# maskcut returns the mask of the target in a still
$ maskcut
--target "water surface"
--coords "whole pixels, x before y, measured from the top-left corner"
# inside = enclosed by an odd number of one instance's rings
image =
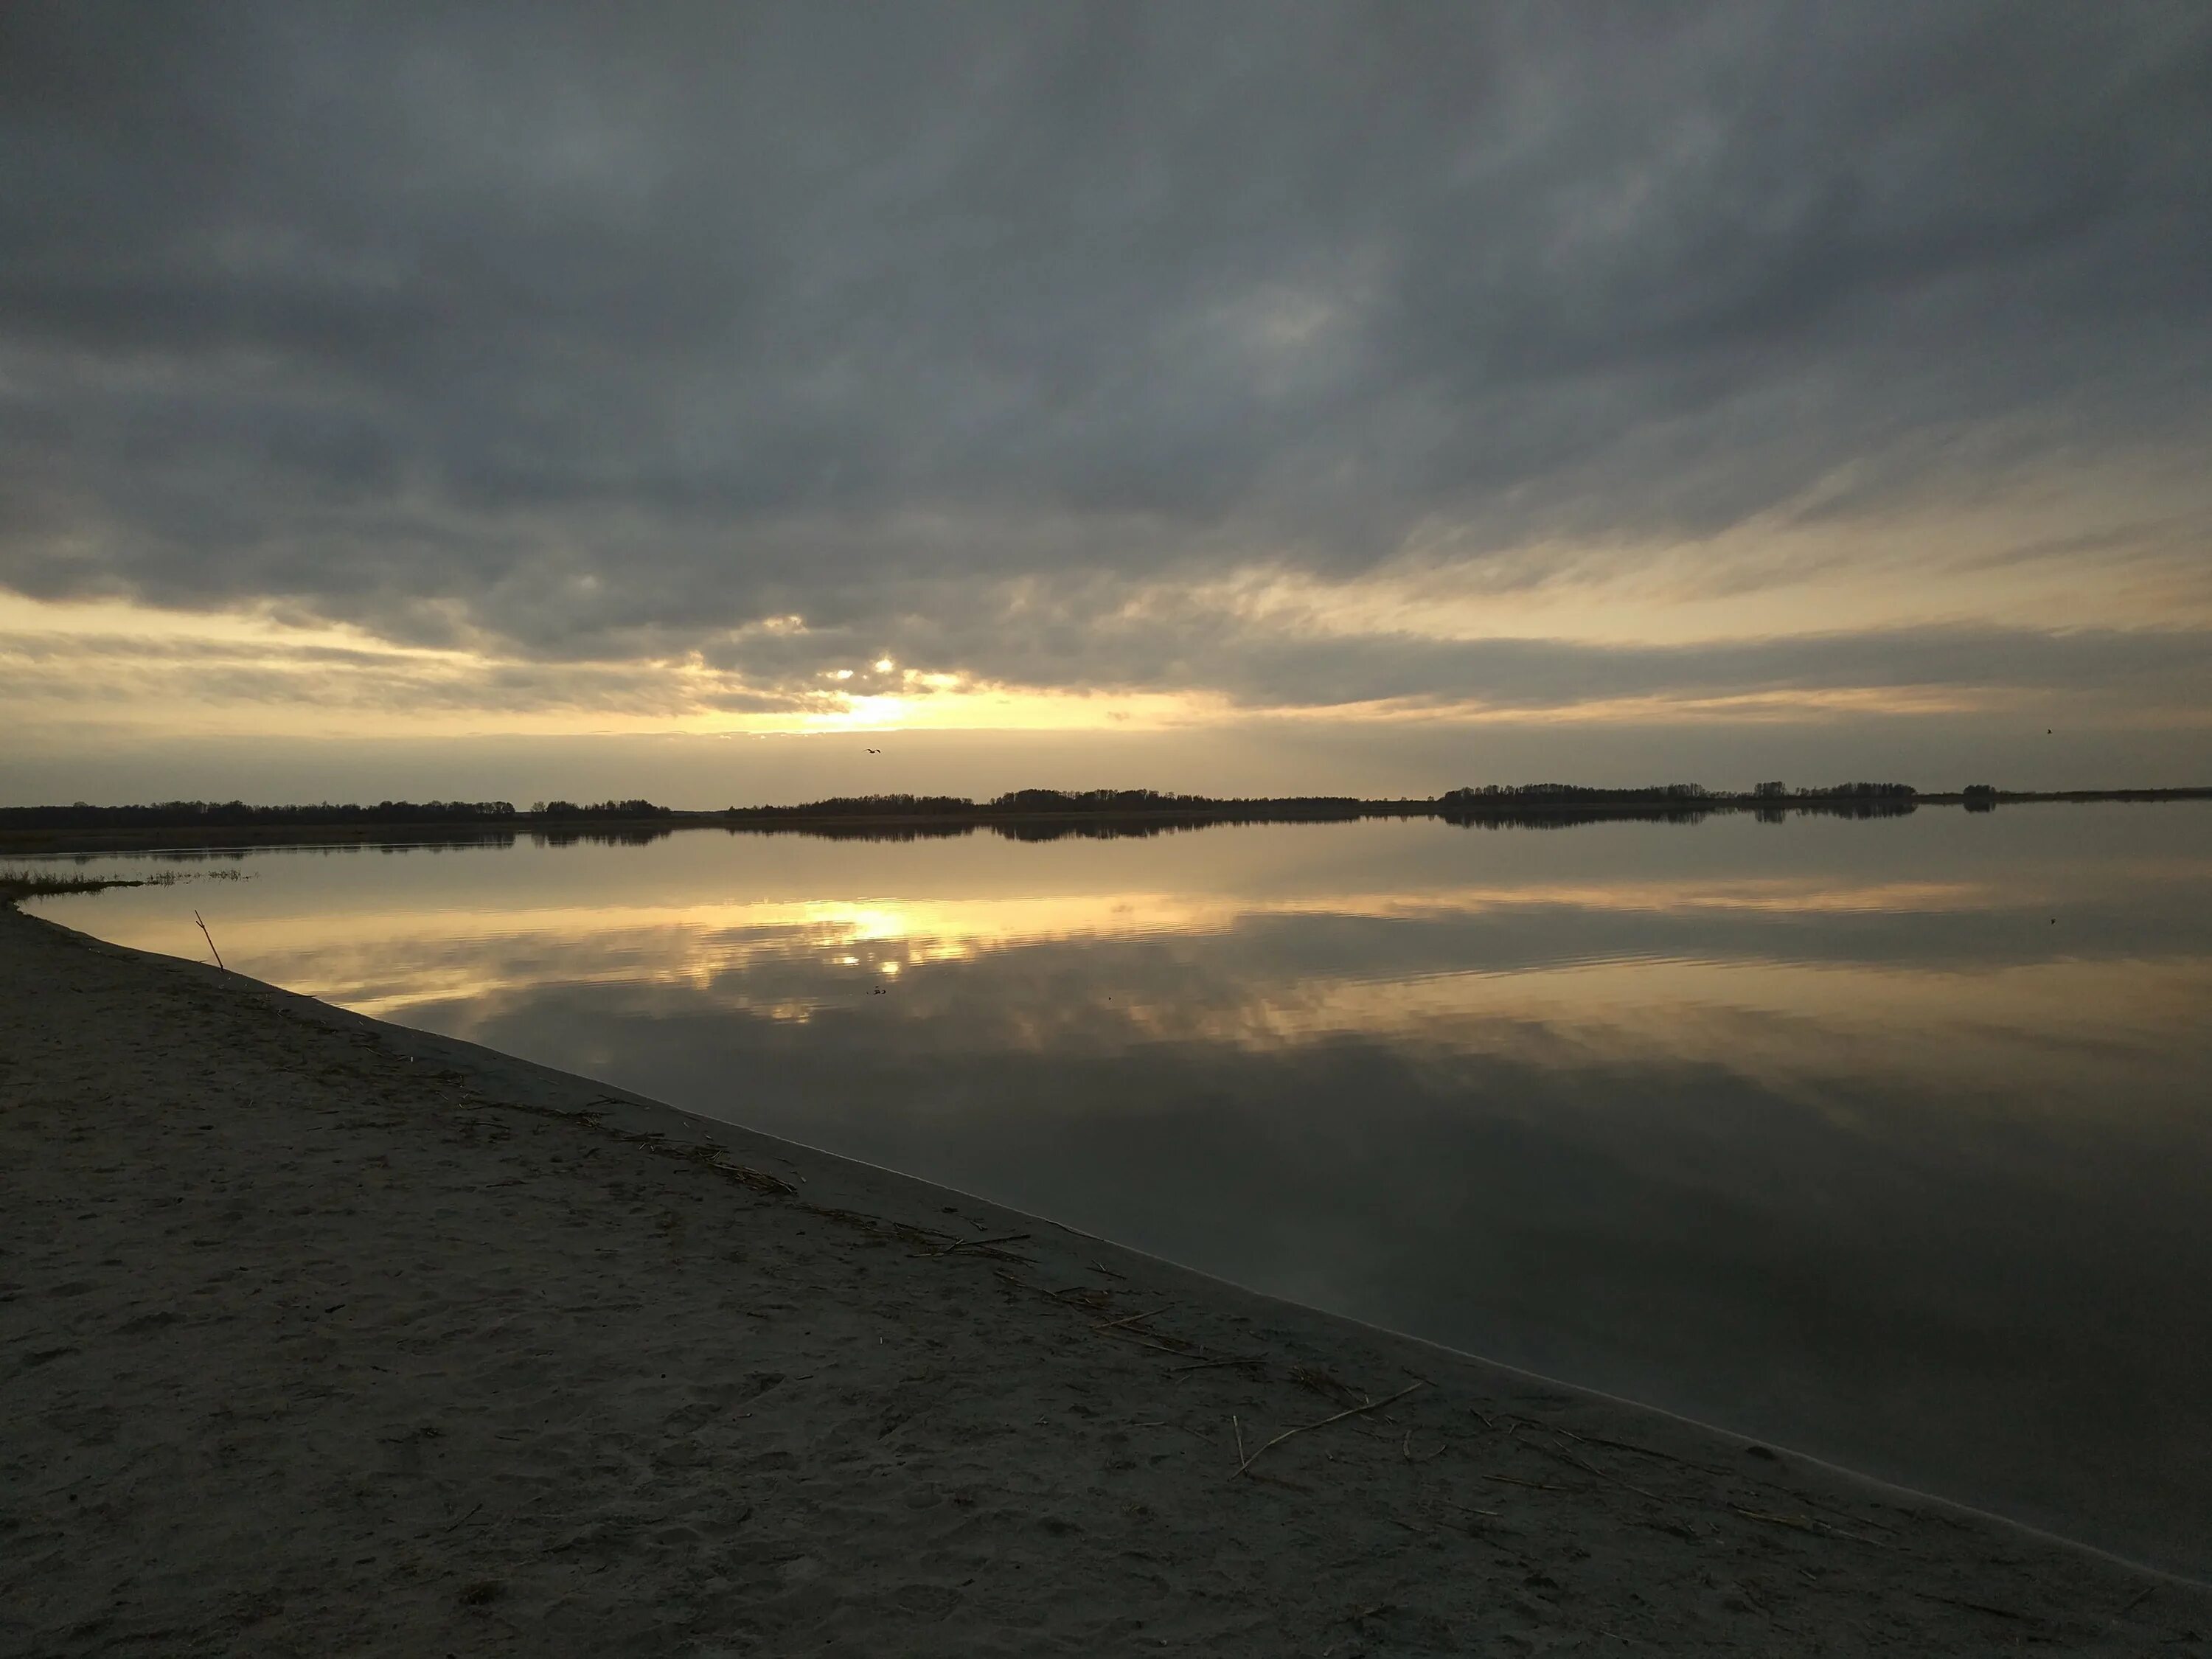
[[[40,902],[54,919],[131,946],[204,957],[197,908],[232,968],[387,1019],[463,1037],[1043,1214],[1271,1292],[1672,1408],[2201,1574],[2212,1553],[2212,804],[1925,810],[1897,818],[1466,829],[1430,821],[1218,828],[1141,840],[851,842],[692,830],[641,846],[259,850],[230,860],[100,858],[88,869],[242,875]]]

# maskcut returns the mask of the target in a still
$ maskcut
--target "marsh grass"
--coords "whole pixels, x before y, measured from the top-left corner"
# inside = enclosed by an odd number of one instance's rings
[[[76,872],[62,873],[34,866],[0,867],[0,904],[42,896],[95,892],[107,889],[149,886],[168,887],[189,882],[216,880],[235,881],[249,878],[249,872],[229,868],[206,870],[164,870],[137,877],[102,877]]]
[[[166,887],[198,881],[237,881],[249,878],[252,872],[234,868],[162,870],[136,877],[104,877],[74,872],[64,873],[51,866],[0,866],[0,905],[29,898],[57,895],[98,892],[110,888]]]
[[[10,903],[27,898],[62,894],[94,892],[117,887],[132,887],[149,884],[147,880],[137,878],[99,878],[78,873],[59,874],[33,868],[0,868],[0,903]]]

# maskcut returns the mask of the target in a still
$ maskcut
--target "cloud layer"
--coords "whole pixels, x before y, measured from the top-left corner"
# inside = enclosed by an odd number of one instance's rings
[[[1187,691],[1270,708],[1401,700],[1517,706],[1824,687],[2157,682],[2160,707],[2202,688],[2212,496],[2185,464],[2212,436],[2211,14],[2149,0],[2124,7],[1518,6],[695,8],[12,7],[0,25],[0,584],[33,598],[249,611],[523,665],[596,662],[614,700],[678,665],[742,707],[792,706],[885,653],[904,669],[1048,690]],[[1543,647],[1490,636],[1482,605],[1632,586],[1668,561],[1691,587],[1903,591],[1887,617],[1847,638],[1776,643],[1764,635],[1833,633],[1821,604],[1700,647],[1579,640],[1570,602]],[[1447,630],[1261,615],[1221,600],[1225,584],[1285,580],[1352,595],[1417,581],[1474,606]],[[2063,619],[2105,627],[2082,638],[2008,617],[2020,565],[2053,562],[2081,590]],[[1993,502],[2022,503],[2014,541],[1961,556],[1942,528]],[[1826,552],[1700,566],[1698,550],[1759,530]],[[1909,602],[1917,580],[1968,568],[1939,606]],[[2035,503],[2073,503],[2055,542]],[[484,697],[532,696],[520,670]]]

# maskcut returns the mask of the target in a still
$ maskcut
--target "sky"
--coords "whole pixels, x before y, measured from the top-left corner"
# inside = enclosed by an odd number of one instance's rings
[[[2212,784],[2212,12],[2197,0],[1844,4],[476,5],[75,4],[0,8],[0,799],[632,795],[701,806],[888,788],[982,793],[1024,785],[1425,794],[1466,782],[1900,779],[1924,787]]]

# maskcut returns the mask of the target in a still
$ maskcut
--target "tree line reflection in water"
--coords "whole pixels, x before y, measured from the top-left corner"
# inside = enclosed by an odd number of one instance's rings
[[[787,836],[823,841],[901,843],[958,840],[985,834],[1018,842],[1155,838],[1209,830],[1280,823],[1339,823],[1378,816],[1370,811],[1285,817],[1277,815],[1115,817],[1087,815],[1055,818],[881,822],[862,818],[784,823],[757,821],[726,826],[630,824],[521,830],[494,829],[360,846],[356,850],[397,854],[515,847],[643,847],[666,840],[684,827],[723,827],[729,836]],[[1465,829],[1559,830],[1600,823],[1645,823],[1694,826],[1714,816],[1714,808],[1686,805],[1680,807],[1514,809],[1462,808],[1415,813]],[[1917,810],[1912,800],[1832,800],[1753,807],[1747,815],[1759,823],[1779,823],[1792,817],[1868,819],[1904,817]],[[157,862],[195,863],[243,860],[252,849],[239,848],[149,848],[139,855]],[[81,864],[114,855],[104,849],[45,857]]]

